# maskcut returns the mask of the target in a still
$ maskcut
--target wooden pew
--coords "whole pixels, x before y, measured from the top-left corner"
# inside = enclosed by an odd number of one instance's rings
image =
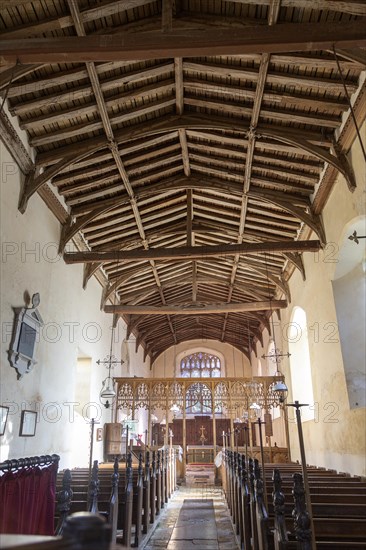
[[[366,548],[366,504],[354,504],[351,499],[350,502],[345,501],[341,504],[325,503],[312,504],[314,529],[317,547],[336,547],[342,544],[344,548],[358,548],[361,543]],[[291,519],[291,508],[285,502],[286,498],[281,486],[281,475],[279,469],[275,469],[273,476],[274,480],[273,505],[274,523],[274,536],[275,548],[286,549],[298,548],[292,541],[287,539],[286,520],[289,526]],[[295,535],[304,541],[304,548],[311,547],[309,531],[310,525],[310,520],[306,520],[307,514],[305,503],[305,495],[302,482],[302,475],[294,472],[295,483],[294,492],[296,514],[292,513],[295,518]],[[296,517],[301,517],[300,526],[296,522]],[[309,526],[304,527],[307,521]],[[272,511],[270,505],[268,510]]]
[[[292,528],[293,474],[298,475],[301,468],[298,464],[279,464],[278,468],[285,474],[282,482],[281,495],[277,494],[273,502],[269,502],[268,510],[264,505],[263,492],[264,485],[261,480],[259,464],[248,459],[249,471],[246,465],[245,457],[241,457],[229,450],[225,455],[223,476],[226,496],[236,532],[243,547],[249,547],[251,539],[254,550],[272,548],[274,543],[275,549],[290,548],[294,541],[286,541],[286,520]],[[329,548],[332,542],[336,547],[343,544],[344,548],[359,548],[362,543],[366,549],[366,484],[360,479],[318,468],[308,468],[310,491],[313,503],[313,514],[316,539],[325,548]],[[269,467],[264,470],[268,496],[271,492]],[[272,542],[272,530],[275,535]],[[250,516],[250,530],[248,525]]]
[[[168,452],[161,450],[157,452],[153,451],[150,465],[150,453],[146,449],[145,454],[145,465],[142,464],[142,457],[141,452],[138,459],[139,463],[137,468],[127,467],[116,460],[114,465],[104,465],[98,468],[98,463],[94,464],[92,477],[89,483],[89,470],[85,468],[77,468],[71,471],[72,479],[69,485],[72,497],[72,501],[66,512],[62,512],[60,500],[59,523],[62,525],[68,513],[87,510],[102,513],[107,519],[115,517],[111,512],[111,503],[113,503],[113,509],[118,509],[118,520],[117,527],[123,531],[123,545],[129,545],[131,540],[131,532],[133,537],[133,546],[137,548],[141,535],[147,533],[151,523],[153,523],[168,500],[169,490],[168,478],[170,465]],[[132,514],[131,523],[129,518],[131,493],[130,485],[132,481]],[[62,476],[58,477],[58,488],[62,483]],[[60,489],[60,499],[62,493],[66,499],[66,493]],[[131,481],[127,479],[131,474]]]
[[[134,487],[133,481],[135,478],[135,505],[140,507],[134,511],[137,525],[135,536],[138,540],[141,530],[142,504],[142,468],[138,469],[133,479],[131,461],[130,455],[125,469],[120,470],[116,480],[116,460],[113,469],[99,470],[97,460],[94,463],[88,491],[89,469],[76,469],[71,471],[72,480],[70,484],[73,492],[73,497],[69,511],[74,512],[86,510],[104,515],[113,525],[117,522],[117,528],[123,530],[122,545],[130,546],[131,539]],[[62,518],[64,522],[64,513]]]
[[[70,509],[73,496],[73,492],[71,488],[71,483],[72,479],[70,470],[66,469],[62,475],[62,485],[60,491],[57,492],[56,497],[56,516],[58,516],[58,521],[55,530],[55,535],[62,536],[67,516],[70,514]]]

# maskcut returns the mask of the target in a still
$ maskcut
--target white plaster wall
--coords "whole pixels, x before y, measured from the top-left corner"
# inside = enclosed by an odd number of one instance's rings
[[[263,358],[262,355],[268,355],[273,340],[278,349],[283,350],[281,322],[276,312],[273,312],[273,322],[270,320],[271,335],[265,328],[262,334],[263,342],[263,347],[259,341],[251,355],[251,362],[253,366],[253,376],[274,376],[276,371],[276,364],[269,358]],[[282,411],[277,409],[268,411],[272,414],[272,425],[273,435],[271,438],[271,445],[277,444],[278,447],[286,447],[285,424]],[[288,359],[284,358],[279,367],[280,372],[284,373]],[[268,442],[264,437],[264,444],[268,447]]]
[[[350,408],[366,407],[366,378],[365,359],[366,355],[365,342],[366,325],[365,322],[366,296],[365,273],[360,263],[352,271],[334,282],[333,286],[336,303],[337,317],[340,331],[340,339],[342,347],[342,353],[345,370]]]
[[[291,320],[293,308],[297,305],[303,308],[307,315],[310,355],[315,405],[315,419],[303,423],[303,429],[308,463],[348,472],[352,474],[366,475],[366,413],[365,408],[350,409],[340,340],[338,330],[338,323],[332,285],[338,261],[338,253],[344,237],[343,230],[349,221],[365,213],[365,164],[358,141],[354,141],[349,157],[352,162],[357,181],[357,189],[351,194],[343,177],[339,176],[324,210],[323,219],[328,245],[318,254],[309,253],[303,255],[306,272],[306,282],[296,270],[290,281],[292,302],[288,308],[282,312],[282,324],[281,347],[286,352],[288,348],[287,333],[286,329]],[[289,412],[290,422],[290,435],[292,455],[293,460],[300,459],[297,429],[291,408]],[[284,362],[283,371],[291,388],[288,363]],[[364,349],[365,341],[364,333],[354,344]],[[292,395],[290,390],[288,401],[296,400],[296,395]],[[360,133],[365,137],[365,124]],[[352,316],[352,311],[348,310],[348,315]],[[314,234],[309,238],[317,238]]]
[[[0,150],[2,166],[1,195],[1,229],[2,251],[1,280],[1,324],[2,332],[0,372],[1,376],[0,403],[11,407],[5,434],[1,439],[1,460],[39,454],[58,453],[61,457],[61,467],[87,464],[90,427],[87,421],[92,415],[100,421],[99,427],[112,419],[112,411],[100,406],[99,395],[102,381],[107,375],[106,367],[95,364],[98,359],[104,359],[109,353],[112,317],[100,311],[101,287],[95,278],[89,281],[86,291],[82,289],[82,265],[66,266],[62,259],[56,257],[60,233],[59,223],[37,194],[32,197],[24,216],[17,209],[21,177],[18,169],[5,147],[0,142]],[[26,290],[31,295],[39,291],[41,300],[39,310],[45,324],[42,330],[37,352],[38,363],[31,372],[18,381],[16,371],[10,366],[7,357],[11,336],[13,317],[12,307],[24,307],[23,295]],[[88,403],[81,404],[82,416],[74,414],[76,366],[79,355],[90,358],[90,392]],[[18,437],[21,409],[38,410],[36,437]],[[149,360],[144,363],[142,349],[136,355],[134,340],[128,341],[130,374],[149,375]],[[112,352],[120,359],[123,340],[126,334],[125,324],[120,320]],[[94,458],[103,460],[103,443],[94,441]],[[113,376],[127,376],[127,365],[114,369]]]

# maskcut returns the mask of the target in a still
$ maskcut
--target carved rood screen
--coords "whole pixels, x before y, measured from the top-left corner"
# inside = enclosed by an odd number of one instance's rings
[[[187,413],[197,414],[202,413],[211,414],[213,411],[227,415],[237,414],[242,411],[246,411],[253,402],[257,403],[265,412],[279,405],[278,397],[273,390],[275,383],[284,378],[280,376],[273,377],[237,378],[165,378],[161,379],[125,378],[114,378],[118,386],[117,391],[117,408],[125,410],[130,414],[136,412],[139,408],[153,411],[158,409],[169,410],[175,405],[181,412],[185,408]]]

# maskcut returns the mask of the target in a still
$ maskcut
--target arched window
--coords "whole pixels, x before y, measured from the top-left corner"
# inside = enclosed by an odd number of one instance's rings
[[[308,407],[302,407],[301,415],[302,421],[313,420],[315,417],[315,413],[313,389],[311,368],[308,337],[307,320],[305,311],[299,307],[295,307],[293,315],[292,322],[290,323],[288,335],[289,341],[290,364],[292,391],[293,400],[308,404]]]
[[[180,376],[186,378],[217,377],[221,377],[221,363],[220,358],[212,354],[201,352],[197,352],[184,357],[180,363]]]

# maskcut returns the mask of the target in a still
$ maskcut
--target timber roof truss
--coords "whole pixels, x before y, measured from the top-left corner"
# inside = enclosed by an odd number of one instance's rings
[[[351,192],[356,182],[338,138],[342,120],[349,110],[349,96],[366,92],[359,79],[365,67],[365,1],[245,0],[203,2],[196,0],[45,0],[2,2],[0,7],[0,91],[36,153],[20,197],[19,210],[24,213],[34,193],[51,189],[65,206],[60,243],[66,262],[84,262],[84,287],[94,274],[103,273],[102,307],[114,314],[123,315],[137,342],[153,360],[169,346],[191,339],[208,337],[230,343],[248,355],[268,323],[270,310],[284,308],[290,299],[287,280],[295,268],[305,277],[302,253],[316,250],[326,242],[320,214],[332,183],[323,182],[319,198],[318,185],[325,167],[342,173]],[[305,241],[312,233],[317,241]],[[69,252],[73,242],[78,251]]]

